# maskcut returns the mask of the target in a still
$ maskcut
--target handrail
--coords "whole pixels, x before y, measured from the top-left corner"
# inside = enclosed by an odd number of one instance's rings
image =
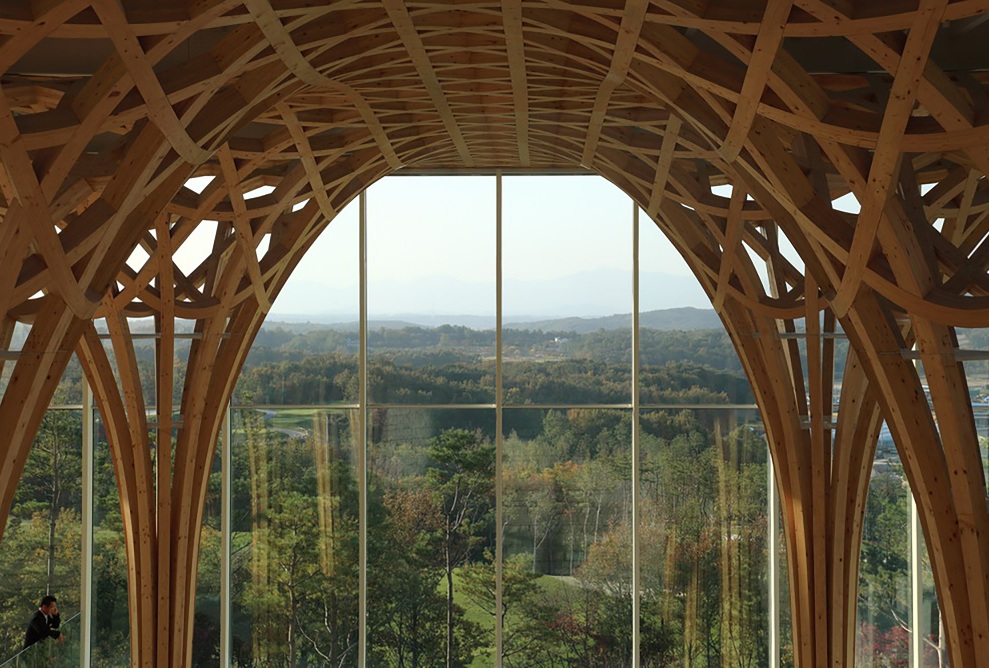
[[[24,653],[35,647],[37,643],[23,648],[0,664],[0,668],[3,668],[10,665],[20,657]],[[63,622],[60,622],[59,629],[68,624],[81,615],[81,611],[74,614],[74,615]]]

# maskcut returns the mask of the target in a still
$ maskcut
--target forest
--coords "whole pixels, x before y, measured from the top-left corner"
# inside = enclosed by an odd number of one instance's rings
[[[637,554],[640,666],[764,667],[768,650],[768,515],[766,442],[751,397],[723,332],[660,332],[642,334],[641,412],[631,412],[630,332],[523,332],[504,336],[503,414],[489,407],[496,395],[492,337],[461,328],[385,330],[369,336],[367,449],[360,450],[356,354],[345,332],[262,333],[237,386],[233,412],[231,565],[232,657],[236,666],[356,666],[358,657],[361,566],[366,563],[367,666],[489,666],[604,667],[632,665],[633,553]],[[49,410],[20,485],[0,552],[0,657],[18,649],[27,619],[47,587],[58,594],[62,610],[79,610],[81,419],[79,410]],[[904,666],[905,518],[908,505],[901,472],[894,463],[874,472],[863,550],[859,655],[863,665]],[[105,441],[98,435],[94,466],[93,665],[128,665],[126,563],[118,499]],[[216,462],[203,524],[193,658],[196,666],[219,665],[220,477]],[[783,625],[783,663],[789,665],[788,634]],[[62,659],[71,663],[72,626]],[[75,384],[67,380],[60,398],[76,393]],[[366,504],[367,526],[360,525],[360,504]],[[633,461],[633,432],[639,457]]]

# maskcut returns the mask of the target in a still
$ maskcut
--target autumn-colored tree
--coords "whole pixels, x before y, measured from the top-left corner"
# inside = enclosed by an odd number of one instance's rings
[[[393,489],[381,494],[382,504],[377,504],[378,493],[372,494],[369,512],[374,518],[376,530],[369,536],[368,592],[369,608],[373,611],[368,620],[368,661],[370,665],[385,665],[408,668],[443,665],[447,659],[448,608],[446,597],[439,592],[445,571],[443,540],[445,521],[437,497],[423,479],[415,478],[409,488]],[[453,620],[455,644],[454,665],[467,665],[483,640],[478,626],[466,619],[460,605],[453,605]]]

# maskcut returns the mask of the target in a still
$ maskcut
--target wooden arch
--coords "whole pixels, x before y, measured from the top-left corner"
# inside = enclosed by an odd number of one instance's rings
[[[952,666],[972,666],[989,653],[989,528],[985,480],[954,327],[989,327],[989,111],[988,0],[774,0],[482,1],[341,0],[328,5],[280,0],[11,0],[0,7],[0,346],[9,349],[15,321],[31,325],[22,351],[0,355],[13,369],[0,403],[0,518],[6,517],[35,432],[72,350],[77,350],[96,393],[113,452],[128,545],[132,663],[145,666],[189,665],[198,539],[208,470],[225,403],[263,317],[302,254],[342,207],[377,178],[400,170],[587,169],[606,176],[634,198],[681,250],[725,323],[760,401],[782,496],[790,571],[796,659],[801,667],[852,664],[857,570],[864,501],[878,429],[888,422],[917,499],[935,574]],[[154,317],[160,359],[173,359],[176,319],[193,320],[196,333],[179,405],[174,406],[171,364],[158,365],[156,443],[173,465],[151,468],[149,428],[127,320]],[[172,258],[206,224],[215,232],[196,270],[183,273]],[[835,368],[834,332],[845,331],[852,349],[844,368]],[[850,192],[862,206],[856,214],[838,211],[832,202]],[[115,365],[96,332],[95,319],[107,322]],[[185,185],[191,176],[215,177],[200,194]],[[138,246],[149,256],[140,267],[126,264]],[[244,193],[263,184],[275,190],[247,200]],[[917,349],[930,401],[909,351]],[[831,397],[840,385],[840,408],[834,416]],[[805,359],[793,336],[806,336]],[[711,189],[731,185],[728,198]]]

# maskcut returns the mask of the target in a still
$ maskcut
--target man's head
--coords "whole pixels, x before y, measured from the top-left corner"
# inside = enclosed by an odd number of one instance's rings
[[[41,600],[39,608],[45,615],[54,615],[58,613],[56,602],[57,598],[51,595],[46,595]]]

